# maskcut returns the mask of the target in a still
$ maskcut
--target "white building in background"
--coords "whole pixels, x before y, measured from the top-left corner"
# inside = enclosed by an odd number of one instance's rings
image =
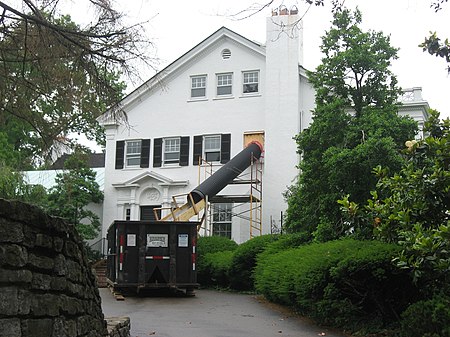
[[[284,10],[267,19],[267,39],[265,45],[254,42],[224,27],[215,32],[123,99],[122,106],[128,117],[128,126],[107,118],[105,114],[100,120],[106,130],[106,156],[104,176],[103,238],[113,220],[139,220],[153,218],[153,208],[172,206],[172,196],[190,192],[200,183],[203,172],[199,169],[199,157],[205,158],[215,171],[242,150],[248,139],[258,139],[265,145],[262,166],[262,234],[270,233],[273,227],[279,227],[286,207],[283,194],[296,178],[298,160],[294,136],[311,124],[314,105],[314,90],[308,82],[302,63],[302,28],[292,26],[299,18],[296,12]],[[212,216],[207,217],[211,231],[206,234],[226,235],[239,243],[249,239],[251,232],[248,217],[242,215],[248,207],[239,196],[248,196],[252,191],[248,184],[228,185],[220,194],[220,202],[211,205]],[[411,114],[422,126],[428,104],[420,97],[420,88],[413,88],[411,100],[401,108],[401,113]]]

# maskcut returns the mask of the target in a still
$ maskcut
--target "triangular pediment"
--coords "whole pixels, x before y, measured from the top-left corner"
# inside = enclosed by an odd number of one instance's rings
[[[119,188],[125,188],[129,187],[134,186],[138,187],[152,179],[157,185],[162,186],[187,186],[190,181],[184,180],[173,180],[167,177],[152,171],[147,171],[140,174],[126,181],[119,183],[113,184],[114,187]]]

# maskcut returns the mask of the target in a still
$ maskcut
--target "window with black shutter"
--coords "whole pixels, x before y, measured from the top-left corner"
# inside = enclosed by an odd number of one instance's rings
[[[181,137],[180,154],[180,163],[179,161],[180,166],[188,166],[189,156],[189,137]]]
[[[123,141],[117,141],[116,144],[116,150],[115,165],[115,169],[123,169],[124,163],[124,157],[125,141],[121,140]]]
[[[161,167],[162,163],[162,143],[163,139],[162,138],[158,138],[154,140],[153,162],[153,167]]]
[[[150,151],[150,139],[146,139],[142,140],[141,150],[141,154],[140,167],[143,168],[147,168],[149,167]]]

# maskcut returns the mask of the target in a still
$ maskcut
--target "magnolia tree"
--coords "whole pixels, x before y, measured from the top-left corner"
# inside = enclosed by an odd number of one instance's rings
[[[439,114],[435,111],[431,111],[431,116],[426,125],[426,130],[430,135],[422,141],[411,140],[406,142],[405,154],[407,161],[399,172],[389,176],[383,167],[376,168],[374,172],[379,179],[371,198],[363,207],[352,201],[347,197],[339,201],[353,229],[358,230],[370,231],[374,237],[389,242],[398,243],[404,248],[400,256],[395,259],[398,266],[411,269],[416,279],[423,278],[430,282],[441,282],[446,285],[450,280],[450,151],[450,119],[439,121]]]

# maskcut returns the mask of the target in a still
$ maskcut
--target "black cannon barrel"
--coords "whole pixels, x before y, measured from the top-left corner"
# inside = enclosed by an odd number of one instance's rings
[[[248,146],[235,156],[227,163],[202,183],[190,192],[195,204],[206,197],[213,197],[231,182],[246,169],[251,165],[252,157],[258,159],[260,158],[262,151],[262,145],[257,142],[251,142]]]

